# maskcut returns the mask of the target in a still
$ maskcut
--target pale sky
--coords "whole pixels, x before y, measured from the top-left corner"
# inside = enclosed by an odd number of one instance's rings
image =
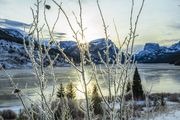
[[[174,43],[180,40],[180,0],[146,0],[144,8],[142,12],[137,30],[138,35],[136,42],[137,45],[141,45],[147,42],[157,42],[161,44],[166,45]],[[109,32],[111,39],[115,39],[115,33],[113,25],[113,18],[117,25],[119,33],[122,39],[128,34],[129,26],[129,19],[131,3],[131,0],[100,0],[101,7],[104,14],[107,25],[109,25]],[[32,19],[30,8],[36,0],[0,0],[0,19],[6,19],[24,22],[27,23],[31,23]],[[96,0],[83,0],[83,14],[84,26],[87,27],[86,34],[86,39],[89,41],[94,39],[103,37],[103,29],[100,16],[96,4]],[[77,28],[77,27],[74,23],[74,18],[71,11],[75,11],[78,15],[78,7],[77,0],[56,0],[63,2],[63,6],[67,12],[72,22],[74,27]],[[61,14],[60,18],[56,27],[56,32],[67,33],[67,39],[71,39],[71,34],[70,29],[62,14]],[[47,0],[49,5],[51,5],[51,9],[47,12],[48,20],[52,24],[56,17],[58,8],[50,1],[52,0]],[[136,15],[141,0],[135,0],[136,4]]]

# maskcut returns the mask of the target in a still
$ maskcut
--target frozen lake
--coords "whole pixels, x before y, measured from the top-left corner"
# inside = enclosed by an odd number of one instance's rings
[[[168,64],[138,64],[138,66],[144,89],[149,90],[151,89],[151,92],[157,92],[162,93],[160,92],[179,93],[180,91],[180,66],[176,66]],[[7,77],[3,71],[0,71],[0,110],[6,108],[10,108],[16,110],[20,108],[21,104],[16,98],[11,96],[12,90],[10,86],[10,82]],[[32,93],[36,90],[36,86],[35,81],[36,83],[35,77],[32,77],[32,70],[30,69],[24,70],[26,69],[20,69],[16,70],[7,70],[8,73],[12,76],[13,80],[17,83],[20,88],[26,88],[25,92],[32,96],[32,98],[36,96],[32,95]],[[77,86],[78,88],[79,82],[76,80],[79,79],[77,73],[70,67],[62,67],[58,68],[55,68],[55,72],[58,82],[63,82],[61,83],[66,84],[70,81],[73,81]],[[106,86],[102,83],[102,86],[103,92],[107,93],[106,92]],[[88,76],[90,77],[89,73],[87,73],[87,78]],[[48,84],[51,85],[51,82]],[[101,83],[102,81],[100,81],[100,85]]]

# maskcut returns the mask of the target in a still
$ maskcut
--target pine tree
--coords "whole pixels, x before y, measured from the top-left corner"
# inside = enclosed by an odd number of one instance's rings
[[[126,92],[129,92],[131,89],[131,85],[129,81],[128,81],[126,89]]]
[[[160,99],[160,104],[161,106],[165,106],[166,104],[166,102],[164,98],[165,98],[164,94],[162,93],[161,92]]]
[[[139,99],[143,99],[144,97],[144,93],[142,87],[141,80],[138,70],[137,66],[135,69],[135,72],[133,78],[133,82],[132,86],[134,99],[138,100]]]
[[[98,90],[96,85],[93,86],[92,97],[91,101],[92,103],[92,107],[95,115],[102,114],[103,114],[103,110],[101,104],[102,100],[98,93]]]
[[[74,86],[72,82],[71,82],[67,85],[66,90],[66,94],[67,98],[74,99],[75,99],[76,95],[76,92]]]
[[[64,98],[65,94],[63,84],[61,83],[57,92],[57,97],[60,98]]]

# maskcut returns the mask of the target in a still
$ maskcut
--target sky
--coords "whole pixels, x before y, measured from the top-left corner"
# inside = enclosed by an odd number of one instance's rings
[[[136,39],[135,44],[140,46],[148,42],[154,42],[159,43],[163,45],[169,45],[174,43],[180,40],[180,0],[146,0],[138,25],[137,30],[138,37]],[[100,4],[105,18],[106,23],[109,27],[108,28],[108,32],[110,36],[110,39],[116,40],[116,36],[113,21],[114,20],[117,26],[119,35],[122,41],[128,34],[129,30],[129,18],[130,14],[131,0],[100,0]],[[31,12],[30,7],[34,7],[33,5],[36,0],[0,0],[0,19],[5,19],[23,22],[29,25],[32,21],[32,16]],[[84,27],[87,28],[85,32],[86,34],[86,40],[89,41],[95,39],[104,37],[103,27],[96,3],[96,0],[82,0],[83,12],[83,19]],[[57,0],[58,2],[61,1],[63,2],[63,7],[67,13],[75,29],[79,30],[75,23],[75,19],[72,13],[73,10],[77,16],[79,11],[78,7],[77,0]],[[72,33],[63,15],[64,14],[60,14],[60,18],[56,27],[55,31],[59,33],[66,33],[66,39],[72,39]],[[51,9],[47,11],[47,15],[50,25],[52,25],[56,18],[58,10],[57,6],[55,6],[51,0],[47,0],[47,4],[51,5]],[[135,12],[134,17],[136,17],[139,8],[142,0],[135,0]],[[43,24],[43,16],[41,16],[41,20]],[[0,24],[4,24],[1,21]]]

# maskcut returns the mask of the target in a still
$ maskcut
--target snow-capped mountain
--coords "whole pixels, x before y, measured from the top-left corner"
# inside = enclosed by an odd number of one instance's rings
[[[173,45],[169,47],[161,46],[159,44],[155,43],[146,43],[144,47],[144,50],[141,51],[134,56],[136,56],[136,60],[140,63],[171,63],[178,64],[178,62],[180,59],[180,42],[179,42],[175,44],[173,44]]]
[[[101,59],[100,61],[100,55],[104,61],[106,61],[106,57],[105,53],[107,49],[107,43],[109,47],[109,56],[110,60],[109,58],[110,61],[108,62],[112,63],[115,59],[116,53],[118,53],[118,49],[114,43],[110,40],[108,40],[108,44],[104,38],[102,38],[100,39],[92,40],[89,44],[89,51],[91,55],[91,60],[92,58],[93,62],[98,63],[100,63]]]
[[[28,34],[24,32],[19,29],[1,28],[0,29],[0,64],[5,68],[18,68],[27,67],[31,66],[31,64],[28,56],[25,51],[23,44],[24,37],[25,38],[27,38]]]
[[[38,42],[31,36],[30,36],[25,32],[21,30],[16,28],[0,28],[0,63],[3,67],[7,69],[10,68],[23,68],[32,67],[32,65],[29,57],[25,50],[24,45],[24,41],[25,41],[27,45],[30,41],[30,40],[34,40],[33,41],[35,45],[35,49],[34,51],[35,57],[35,59],[38,60],[37,55],[38,50],[37,48]],[[48,57],[44,57],[44,65],[48,65],[49,62],[48,62],[47,58]],[[45,43],[42,39],[42,41],[40,44],[45,46],[44,43]],[[62,59],[56,59],[58,60],[54,62],[57,63],[58,63],[57,61]],[[52,52],[52,57],[54,54],[54,52]],[[55,46],[51,45],[53,46],[52,48]],[[50,53],[52,51],[51,49]],[[63,63],[62,60],[61,62]],[[43,55],[45,56],[45,54]]]
[[[26,43],[30,40],[34,40],[35,42],[35,46],[40,44],[41,45],[45,46],[49,43],[48,42],[47,40],[43,40],[38,44],[34,38],[30,36],[25,32],[19,29],[5,28],[0,28],[0,64],[1,64],[6,68],[14,68],[31,67],[31,62],[24,48],[24,41],[25,39]],[[146,43],[144,47],[144,50],[140,51],[139,53],[135,55],[136,60],[140,63],[168,63],[179,64],[180,62],[180,42],[179,42],[169,47],[161,46],[159,44],[155,43]],[[98,64],[101,63],[101,58],[105,61],[106,61],[106,57],[105,53],[107,48],[106,45],[107,44],[105,39],[101,37],[101,39],[92,40],[89,44],[89,51],[93,62]],[[78,44],[74,41],[60,41],[59,43],[61,48],[63,49],[65,54],[76,63],[80,63],[80,51],[78,47]],[[49,52],[49,53],[52,57],[58,55],[56,54],[60,54],[54,65],[58,66],[62,66],[66,64],[67,64],[67,62],[62,55],[55,45],[56,44],[51,44],[51,48]],[[115,53],[118,52],[118,49],[114,43],[110,40],[108,40],[109,50],[109,59],[112,63],[115,58]],[[46,67],[49,63],[47,57],[44,57],[44,60]],[[38,52],[38,49],[36,49],[36,52]]]
[[[5,68],[14,68],[31,67],[31,62],[24,48],[24,40],[25,40],[27,44],[30,40],[34,40],[35,42],[35,47],[37,45],[47,46],[48,42],[47,40],[43,40],[38,44],[38,42],[34,38],[30,36],[25,32],[21,30],[12,28],[0,28],[0,64]],[[105,52],[107,48],[106,45],[107,44],[105,39],[103,37],[102,39],[98,39],[94,40],[89,43],[89,51],[91,55],[91,57],[94,63],[102,63],[100,62],[101,60],[99,54],[100,54],[103,60],[106,61]],[[80,51],[78,47],[78,44],[74,41],[61,41],[59,42],[60,48],[62,48],[65,54],[76,63],[80,63]],[[50,56],[53,57],[59,54],[59,56],[56,61],[54,65],[58,66],[62,66],[67,63],[63,56],[55,44],[51,44],[51,48],[49,52]],[[108,40],[110,63],[111,61],[112,63],[115,58],[115,52],[118,52],[118,50],[114,43],[110,40]],[[46,66],[50,63],[44,53],[44,65]],[[38,51],[38,46],[35,52],[36,55]]]

